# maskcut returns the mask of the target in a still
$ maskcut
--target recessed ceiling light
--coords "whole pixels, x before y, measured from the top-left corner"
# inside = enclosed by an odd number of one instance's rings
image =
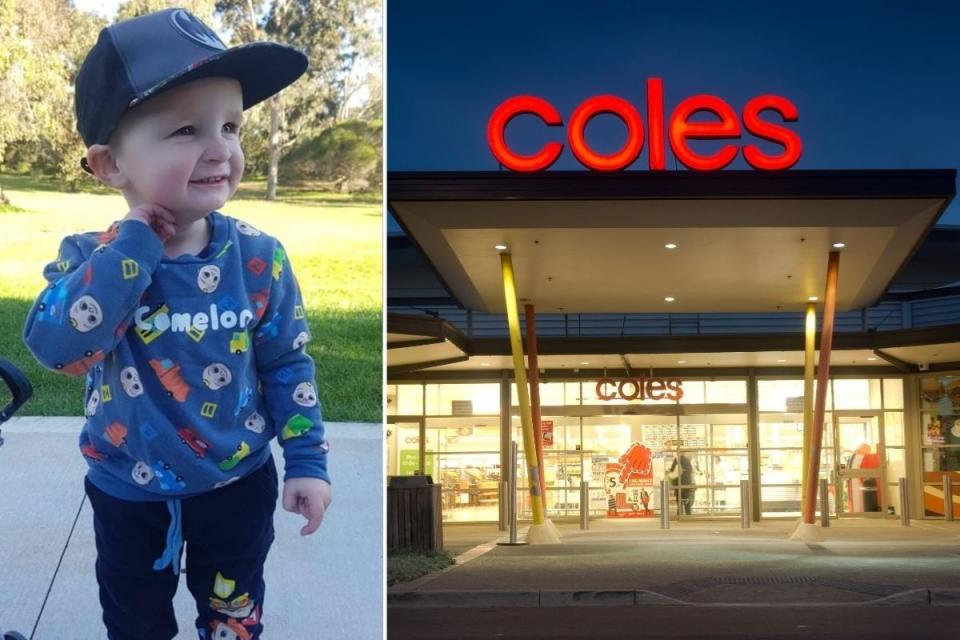
[[[787,361],[784,359],[778,359],[777,362],[780,363],[784,363]]]
[[[870,361],[875,361],[878,359],[875,357],[868,357],[867,360]]]
[[[479,366],[487,367],[485,366],[490,366],[489,363],[483,362],[479,364],[481,365]]]
[[[841,242],[837,242],[832,244],[833,248],[841,249],[846,247],[845,243]]]
[[[495,249],[499,251],[503,251],[507,250],[507,246],[502,244],[497,244],[499,245],[495,245]]]
[[[808,299],[808,301],[816,301],[818,300],[818,296],[809,296]]]
[[[679,360],[678,359],[677,364],[686,364],[687,361],[685,360]]]
[[[580,365],[588,365],[591,364],[587,361],[581,361]]]
[[[673,250],[671,249],[676,249],[678,245],[674,243],[668,243],[664,245],[666,249]]]
[[[671,303],[675,301],[675,298],[671,296],[668,296],[664,298],[665,302]]]

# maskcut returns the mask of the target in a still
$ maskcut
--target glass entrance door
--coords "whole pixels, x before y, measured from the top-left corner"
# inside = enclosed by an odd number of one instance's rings
[[[408,476],[423,473],[424,464],[421,455],[422,450],[421,443],[423,421],[414,419],[408,420],[395,420],[389,419],[386,426],[387,432],[386,444],[387,448],[387,465],[386,472],[388,476]]]
[[[838,413],[834,415],[835,443],[835,465],[839,495],[836,505],[838,515],[855,515],[880,514],[885,510],[882,475],[883,428],[881,412],[857,412],[853,414]]]

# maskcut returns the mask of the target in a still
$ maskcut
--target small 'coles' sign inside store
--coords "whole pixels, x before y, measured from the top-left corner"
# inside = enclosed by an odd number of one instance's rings
[[[678,401],[683,397],[682,380],[675,378],[663,378],[629,377],[618,381],[610,378],[600,378],[596,385],[596,394],[599,399],[605,401],[621,399],[629,401],[637,399],[664,400]]]
[[[775,112],[784,123],[798,121],[798,109],[789,99],[775,95],[760,95],[748,101],[739,115],[729,103],[716,96],[701,94],[689,97],[680,102],[670,115],[666,128],[670,146],[676,158],[689,169],[703,171],[719,170],[730,164],[742,149],[736,144],[726,144],[709,156],[694,152],[688,145],[688,140],[725,139],[740,139],[744,129],[756,137],[784,147],[780,155],[769,155],[753,144],[743,144],[742,151],[745,161],[754,169],[772,171],[789,169],[799,161],[803,145],[798,134],[790,129],[761,117],[762,112]],[[644,145],[645,136],[643,123],[637,109],[629,102],[612,94],[587,98],[574,110],[567,126],[567,140],[574,155],[581,164],[590,169],[607,172],[622,170],[635,162]],[[547,169],[558,159],[565,145],[552,140],[534,154],[522,155],[511,149],[505,139],[506,127],[514,117],[525,114],[539,117],[547,126],[559,127],[565,124],[556,108],[543,98],[525,95],[508,98],[497,107],[488,121],[487,133],[488,145],[500,164],[513,171],[534,172]],[[666,169],[663,84],[660,78],[648,78],[647,83],[647,115],[649,143],[648,164],[650,170],[661,171]],[[620,150],[611,154],[601,154],[592,149],[586,139],[586,128],[591,119],[602,114],[610,114],[620,119],[627,128],[626,142]],[[709,113],[718,120],[710,122],[690,120],[697,113]]]

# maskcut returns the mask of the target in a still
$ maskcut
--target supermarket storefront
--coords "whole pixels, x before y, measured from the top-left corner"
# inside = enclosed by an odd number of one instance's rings
[[[411,307],[430,310],[425,316],[388,315],[388,475],[428,474],[441,484],[446,522],[498,521],[510,441],[523,444],[495,247],[509,246],[517,272],[517,297],[537,310],[545,508],[550,519],[579,516],[581,480],[588,481],[591,517],[653,518],[660,509],[657,487],[665,479],[681,485],[669,507],[676,518],[726,518],[740,515],[740,480],[749,480],[754,518],[796,517],[800,513],[803,421],[803,326],[798,312],[823,289],[826,255],[839,240],[844,244],[837,310],[864,319],[853,331],[841,325],[834,341],[819,472],[829,481],[833,516],[896,517],[898,478],[909,479],[913,517],[943,517],[942,473],[957,472],[954,487],[960,487],[960,320],[948,316],[941,327],[910,329],[907,308],[898,331],[877,331],[873,321],[875,306],[953,197],[954,171],[819,171],[815,172],[695,174],[487,173],[393,174],[389,178],[388,206],[457,308],[433,310],[419,288]],[[397,292],[410,277],[388,257],[388,287]],[[616,328],[589,329],[589,318],[616,319]],[[649,317],[669,317],[667,329],[650,328]],[[444,320],[460,313],[459,329]],[[760,314],[773,326],[754,327]]]

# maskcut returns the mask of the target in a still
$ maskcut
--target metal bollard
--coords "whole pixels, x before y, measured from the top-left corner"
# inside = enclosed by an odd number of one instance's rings
[[[509,484],[506,480],[499,483],[499,507],[500,513],[498,529],[505,532],[508,528],[509,511],[508,504],[508,498]]]
[[[906,478],[900,478],[898,483],[899,485],[900,509],[900,518],[902,526],[909,526],[909,504],[907,488],[907,482]]]
[[[954,521],[953,499],[952,478],[952,474],[944,474],[943,479],[944,509],[945,521],[950,522]]]
[[[827,478],[820,478],[820,500],[821,522],[821,527],[829,527],[829,486]]]
[[[669,483],[663,479],[661,482],[661,518],[660,529],[670,529],[669,506],[669,498],[670,492]]]
[[[518,445],[515,441],[512,443],[511,456],[510,479],[509,501],[508,499],[509,511],[508,517],[509,525],[509,540],[510,544],[517,544],[517,524],[516,501],[517,473]]]
[[[580,502],[580,526],[581,530],[585,530],[589,529],[589,483],[586,481],[581,481]]]
[[[749,480],[743,478],[740,483],[741,513],[741,528],[750,528],[750,501]]]

